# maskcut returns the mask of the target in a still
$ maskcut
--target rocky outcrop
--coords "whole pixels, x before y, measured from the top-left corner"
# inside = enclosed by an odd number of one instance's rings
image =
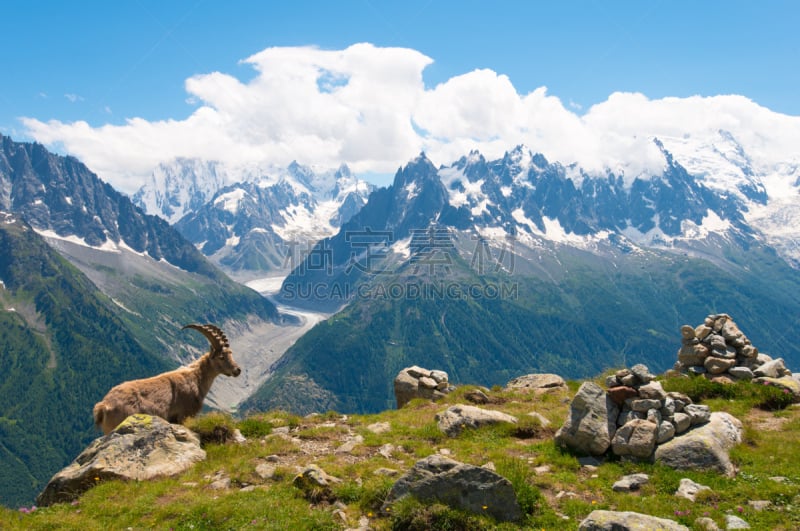
[[[756,348],[728,314],[711,314],[698,326],[685,325],[681,327],[681,346],[677,354],[678,360],[669,374],[702,375],[710,380],[722,383],[730,383],[738,381],[753,381],[786,389],[800,401],[800,383],[792,377],[792,373],[786,366],[782,358],[773,359]]]
[[[687,527],[670,520],[646,515],[633,512],[623,512],[600,510],[594,510],[579,525],[579,531],[639,531],[643,530],[664,531],[690,531]]]
[[[448,383],[448,376],[446,372],[438,370],[430,370],[415,366],[402,369],[394,379],[394,389],[397,407],[401,408],[412,399],[421,398],[435,400],[443,397],[455,388]]]
[[[443,412],[436,415],[435,420],[437,421],[439,429],[449,436],[454,437],[461,433],[466,428],[478,428],[482,426],[501,423],[508,423],[515,424],[519,421],[516,417],[497,411],[484,409],[469,405],[457,404],[450,407]]]
[[[179,474],[207,456],[201,448],[199,438],[185,427],[169,423],[161,418],[137,413],[129,417],[108,435],[98,438],[88,447],[68,466],[53,476],[37,499],[37,504],[43,506],[75,500],[84,492],[100,482],[111,479],[135,480],[139,481]]]
[[[709,422],[658,447],[655,452],[656,461],[676,469],[685,470],[713,470],[729,476],[735,475],[735,468],[728,455],[731,448],[740,443],[743,429],[740,421],[728,413],[722,412],[715,412],[710,414]]]
[[[488,469],[459,462],[437,454],[417,462],[410,471],[400,478],[392,487],[382,508],[383,513],[390,512],[391,505],[404,496],[410,495],[424,502],[438,502],[458,509],[480,514],[488,514],[500,521],[519,521],[523,516],[513,488],[509,480]]]
[[[616,420],[619,413],[619,408],[605,391],[598,385],[592,382],[584,382],[579,389],[571,403],[568,417],[565,422],[555,435],[555,442],[561,446],[567,447],[576,452],[588,455],[603,455],[611,445],[611,441],[616,431]]]

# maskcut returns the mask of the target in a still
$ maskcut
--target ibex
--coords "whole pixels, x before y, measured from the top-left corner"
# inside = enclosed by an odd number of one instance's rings
[[[236,377],[241,373],[241,368],[234,362],[228,340],[223,332],[215,326],[208,324],[202,325],[192,324],[182,327],[198,330],[210,341],[210,351],[189,365],[148,378],[124,382],[112,388],[103,399],[94,406],[93,413],[96,426],[107,435],[131,414],[144,413],[161,417],[171,423],[181,423],[188,417],[194,416],[201,410],[203,402],[215,378],[220,374]]]

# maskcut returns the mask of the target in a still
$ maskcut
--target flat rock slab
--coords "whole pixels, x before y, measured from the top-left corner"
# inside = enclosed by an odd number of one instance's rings
[[[36,501],[39,506],[74,501],[85,491],[104,480],[112,479],[135,480],[139,481],[179,474],[205,458],[207,453],[201,448],[199,438],[191,431],[181,425],[171,424],[161,418],[137,413],[129,417],[110,433],[93,441],[71,464],[54,475]]]
[[[645,530],[660,531],[689,531],[689,528],[671,520],[655,517],[633,512],[622,512],[599,510],[594,510],[580,524],[579,531],[641,531]]]
[[[449,436],[454,437],[461,433],[466,428],[478,428],[482,426],[501,423],[507,423],[516,424],[519,420],[515,417],[499,411],[484,409],[471,405],[457,404],[450,407],[443,412],[436,415],[439,429]]]
[[[529,374],[515,378],[506,384],[506,390],[526,390],[537,391],[555,389],[567,389],[566,383],[562,377],[556,374],[545,373],[541,374]]]

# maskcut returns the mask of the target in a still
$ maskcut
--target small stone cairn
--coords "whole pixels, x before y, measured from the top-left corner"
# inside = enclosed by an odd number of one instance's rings
[[[709,406],[693,404],[691,399],[685,394],[674,392],[667,393],[645,365],[637,364],[630,368],[620,370],[606,379],[606,390],[592,382],[584,382],[572,401],[568,418],[554,436],[557,444],[588,455],[601,456],[610,450],[613,454],[633,459],[647,460],[652,458],[658,445],[665,443],[699,425],[708,423],[711,417]]]
[[[665,392],[660,382],[654,380],[655,376],[641,363],[630,368],[620,370],[606,379],[607,393],[610,399],[620,408],[616,421],[617,429],[611,443],[613,453],[620,456],[630,456],[646,460],[653,452],[656,445],[664,443],[694,426],[708,422],[711,414],[709,406],[693,404],[691,399],[683,393]]]
[[[402,369],[395,378],[394,383],[395,396],[398,409],[402,407],[411,400],[415,398],[423,398],[433,400],[440,399],[456,388],[448,382],[448,374],[444,371],[427,369],[415,366]]]
[[[667,376],[680,374],[687,375],[701,375],[715,382],[724,383],[733,383],[737,381],[749,381],[782,387],[800,397],[800,383],[786,366],[782,358],[773,359],[756,348],[740,329],[728,314],[711,314],[705,318],[704,322],[696,327],[685,325],[681,327],[682,345],[677,354],[678,360]]]

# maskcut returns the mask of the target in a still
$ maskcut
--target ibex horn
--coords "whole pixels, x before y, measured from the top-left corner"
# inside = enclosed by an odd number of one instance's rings
[[[190,324],[183,327],[181,329],[191,328],[197,330],[206,337],[214,349],[219,348],[221,349],[230,347],[226,335],[217,327],[210,324],[201,325],[195,324]]]

